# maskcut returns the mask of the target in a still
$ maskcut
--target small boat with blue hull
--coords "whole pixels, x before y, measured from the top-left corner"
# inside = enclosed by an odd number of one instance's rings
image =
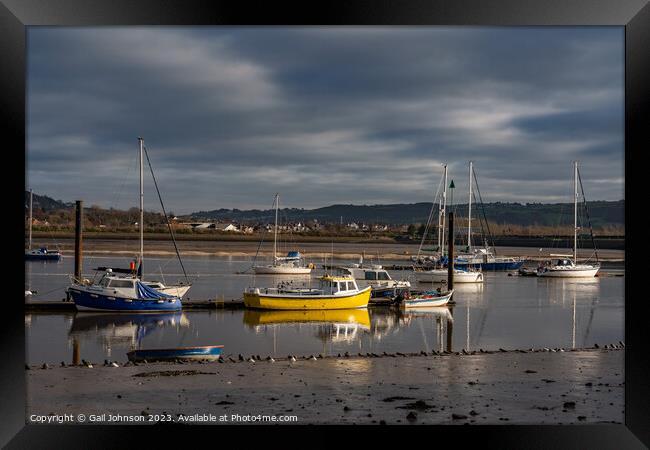
[[[161,349],[145,349],[133,350],[127,353],[128,360],[137,362],[146,360],[147,362],[154,361],[173,361],[178,359],[201,360],[218,360],[223,350],[224,345],[216,345],[214,346],[206,346],[184,347]]]
[[[156,312],[177,311],[183,309],[180,297],[162,293],[144,284],[136,277],[126,277],[114,275],[109,268],[97,283],[80,282],[75,279],[67,291],[74,302],[78,310],[118,312]]]
[[[62,256],[59,250],[48,250],[45,246],[37,249],[32,249],[32,234],[33,218],[32,214],[33,206],[33,193],[30,188],[29,213],[29,217],[28,221],[29,225],[29,242],[28,247],[25,251],[25,260],[28,261],[36,260],[45,261],[59,261]]]
[[[30,250],[25,250],[25,260],[32,261],[30,260],[51,261],[59,261],[62,257],[61,253],[57,250],[49,250],[43,246],[42,248]]]

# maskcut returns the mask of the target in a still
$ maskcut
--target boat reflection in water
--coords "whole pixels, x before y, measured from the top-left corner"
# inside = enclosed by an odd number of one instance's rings
[[[363,334],[370,332],[371,324],[368,309],[313,310],[258,310],[248,309],[244,311],[243,322],[250,327],[257,333],[264,333],[270,330],[273,335],[273,344],[274,352],[277,353],[277,338],[276,327],[282,327],[295,326],[301,330],[305,327],[312,328],[315,336],[325,343],[350,343],[360,339]]]
[[[142,339],[156,329],[167,327],[189,327],[189,321],[183,312],[169,312],[171,313],[138,314],[76,313],[69,331],[69,336],[73,344],[73,364],[79,364],[79,342],[94,340],[101,345],[107,357],[111,357],[112,347],[124,347],[130,350],[139,348]]]
[[[399,319],[399,323],[401,327],[409,327],[416,322],[420,328],[422,334],[423,342],[427,351],[435,350],[440,352],[445,351],[452,352],[452,346],[453,325],[454,321],[452,313],[449,307],[445,306],[441,307],[433,307],[411,308],[402,310]],[[435,338],[437,345],[429,344],[427,337],[427,332],[424,327],[428,321],[433,325]]]

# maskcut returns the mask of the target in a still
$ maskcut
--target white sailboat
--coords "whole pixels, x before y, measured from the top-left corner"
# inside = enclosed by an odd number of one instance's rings
[[[559,258],[549,265],[543,266],[538,269],[537,276],[544,277],[579,278],[590,278],[595,276],[600,268],[600,264],[577,264],[577,234],[578,226],[577,222],[578,176],[578,162],[574,160],[574,228],[573,255],[551,254],[550,256]]]
[[[447,181],[447,166],[445,163],[443,177],[444,189],[442,194],[442,198],[439,204],[438,227],[438,242],[437,246],[443,256],[444,252],[445,234],[446,199]],[[444,268],[438,268],[429,270],[415,271],[415,279],[420,282],[447,283],[448,275],[448,269]],[[483,282],[483,274],[479,271],[473,271],[465,270],[454,267],[454,283],[479,283]],[[453,236],[448,236],[447,239],[453,239]],[[470,189],[470,204],[471,202],[471,187]]]
[[[290,275],[303,275],[310,274],[312,269],[312,265],[306,266],[302,264],[302,258],[298,252],[291,252],[285,257],[278,257],[277,252],[278,213],[279,203],[279,194],[276,193],[274,202],[275,204],[275,220],[274,233],[273,256],[273,260],[272,264],[265,265],[253,266],[254,274]]]

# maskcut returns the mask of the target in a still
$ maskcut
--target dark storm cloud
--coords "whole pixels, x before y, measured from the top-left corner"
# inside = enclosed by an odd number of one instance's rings
[[[467,160],[474,160],[484,201],[570,201],[571,160],[579,158],[589,199],[618,199],[623,197],[623,31],[615,28],[464,28],[460,27],[222,28],[142,28],[29,29],[28,64],[28,179],[35,191],[67,200],[78,198],[105,206],[126,207],[136,204],[136,138],[143,135],[168,207],[179,213],[223,207],[269,207],[275,190],[282,194],[284,205],[310,208],[335,203],[367,204],[428,201],[437,186],[443,161],[450,165],[450,176],[456,180],[455,201],[466,198]],[[148,186],[147,207],[156,208],[155,196]]]

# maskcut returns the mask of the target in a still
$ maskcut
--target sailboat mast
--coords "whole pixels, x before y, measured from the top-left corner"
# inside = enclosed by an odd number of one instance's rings
[[[139,264],[142,268],[143,260],[143,242],[144,220],[144,204],[143,181],[143,148],[144,146],[142,137],[138,137],[139,142],[140,146],[139,154],[140,182],[140,220],[139,224],[140,238],[140,245]]]
[[[32,217],[33,205],[33,191],[30,187],[30,196],[29,217],[29,250],[33,249],[32,248],[32,227],[33,221]]]
[[[276,192],[275,199],[276,208],[275,215],[274,239],[273,255],[274,253],[274,265],[277,259],[277,242],[278,220],[278,216],[279,198],[279,194],[277,193]]]
[[[444,168],[444,188],[443,193],[441,214],[442,218],[441,243],[440,243],[443,254],[444,254],[445,240],[445,223],[446,215],[447,195],[446,197],[447,189],[447,179],[448,177],[447,166],[445,163]]]
[[[578,264],[577,263],[577,204],[578,192],[577,188],[578,176],[577,178],[578,162],[574,160],[574,234],[573,255],[574,263]]]
[[[471,218],[472,196],[472,177],[473,163],[471,160],[469,163],[469,189],[468,212],[468,245],[468,253],[471,253]]]

